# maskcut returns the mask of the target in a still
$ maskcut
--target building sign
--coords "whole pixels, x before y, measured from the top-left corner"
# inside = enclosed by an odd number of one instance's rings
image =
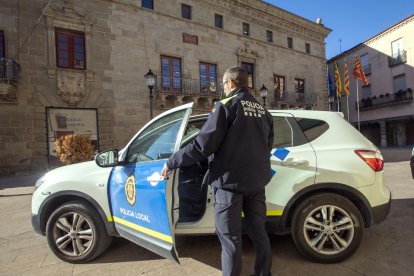
[[[49,164],[51,167],[62,165],[59,160],[56,153],[54,142],[56,140],[63,136],[71,134],[88,135],[90,138],[95,151],[96,153],[98,150],[98,143],[97,120],[97,111],[94,109],[76,109],[54,108],[47,108],[48,134],[48,148]]]
[[[186,43],[197,45],[198,45],[198,36],[188,34],[184,33],[183,34],[183,42]]]

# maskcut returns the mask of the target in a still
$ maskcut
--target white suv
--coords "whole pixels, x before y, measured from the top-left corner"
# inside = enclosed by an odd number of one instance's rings
[[[167,181],[160,176],[161,168],[171,154],[193,139],[206,120],[208,115],[191,116],[192,103],[165,112],[146,124],[121,151],[113,150],[100,153],[94,161],[65,166],[48,172],[37,181],[32,201],[32,225],[37,232],[46,236],[51,250],[62,260],[75,263],[88,262],[103,253],[111,242],[111,236],[122,236],[164,257],[179,260],[174,244],[175,235],[214,234],[214,196],[211,187],[206,184],[208,165],[204,162],[175,171]],[[275,131],[274,146],[270,156],[274,176],[266,187],[268,226],[268,233],[291,233],[298,249],[311,260],[328,263],[341,261],[352,255],[359,247],[363,238],[365,228],[384,220],[389,212],[391,200],[390,190],[383,184],[383,159],[377,148],[344,120],[339,113],[316,111],[292,110],[272,110]]]

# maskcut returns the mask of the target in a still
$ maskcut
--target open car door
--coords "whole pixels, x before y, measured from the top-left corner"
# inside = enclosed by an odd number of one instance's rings
[[[178,210],[174,210],[173,205],[178,206],[178,198],[174,198],[174,177],[164,180],[161,175],[162,168],[170,156],[179,149],[181,142],[192,108],[193,102],[170,110],[158,116],[146,125],[130,142],[120,156],[118,166],[114,167],[109,180],[109,197],[112,217],[119,235],[159,255],[179,262],[175,246],[174,231],[178,218]]]

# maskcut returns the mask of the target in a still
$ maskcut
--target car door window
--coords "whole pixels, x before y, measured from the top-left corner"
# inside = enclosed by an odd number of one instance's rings
[[[308,143],[308,141],[305,136],[295,119],[293,117],[277,116],[273,116],[274,132],[274,138],[273,147],[279,148],[284,147],[288,147],[299,146]]]
[[[156,121],[139,134],[139,136],[130,144],[126,160],[127,163],[135,163],[143,161],[149,161],[169,158],[173,153],[177,138],[178,133],[186,110],[181,110],[163,117]]]

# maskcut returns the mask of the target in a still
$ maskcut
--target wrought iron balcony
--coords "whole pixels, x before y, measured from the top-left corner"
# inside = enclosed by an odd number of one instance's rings
[[[390,93],[380,95],[379,97],[375,96],[360,100],[359,104],[360,106],[360,111],[364,111],[383,107],[396,105],[413,102],[413,93],[411,88],[406,89],[408,90],[403,91],[403,90],[394,93],[388,94]]]
[[[397,65],[402,64],[407,62],[407,54],[405,50],[400,52],[399,51],[398,55],[392,56],[393,57],[388,57],[388,61],[389,67],[392,67]]]
[[[182,96],[208,97],[213,97],[211,98],[220,97],[222,90],[222,86],[218,85],[217,81],[211,81],[192,79],[182,78],[166,77],[158,76],[157,79],[156,93],[159,94]]]
[[[301,93],[282,91],[284,92],[280,92],[274,93],[274,95],[273,102],[271,98],[271,106],[274,108],[304,108],[311,107],[316,104],[317,97],[316,94],[306,95],[304,94],[306,93]]]
[[[12,59],[10,58],[1,58],[0,61],[0,82],[5,83],[15,83],[19,80],[20,74],[20,65]]]
[[[157,76],[157,84],[155,88],[156,102],[156,109],[167,109],[182,104],[190,102],[195,102],[194,109],[205,111],[210,111],[215,101],[219,99],[223,89],[216,81],[211,81],[195,79],[169,77]]]

